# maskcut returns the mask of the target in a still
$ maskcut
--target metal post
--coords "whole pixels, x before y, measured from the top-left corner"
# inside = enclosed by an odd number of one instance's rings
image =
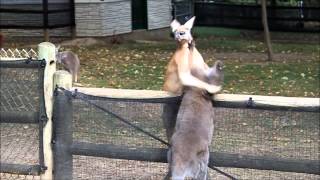
[[[70,16],[71,20],[70,18],[71,28],[71,38],[74,39],[75,39],[77,35],[76,32],[75,16],[75,5],[74,0],[70,0]]]
[[[44,41],[48,42],[49,41],[49,37],[48,22],[48,0],[42,0],[43,12],[43,29],[44,37]]]

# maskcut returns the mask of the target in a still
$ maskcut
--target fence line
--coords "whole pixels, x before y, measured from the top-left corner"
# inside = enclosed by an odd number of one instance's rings
[[[67,178],[72,177],[72,155],[89,156],[120,159],[155,162],[167,162],[165,148],[159,148],[137,147],[131,148],[126,146],[122,146],[110,144],[100,144],[85,142],[74,140],[72,136],[73,132],[69,127],[73,127],[73,108],[72,98],[78,99],[77,96],[71,97],[72,92],[64,93],[59,92],[56,97],[55,113],[57,126],[55,131],[56,135],[55,147],[57,151],[64,151],[61,153],[66,157],[57,156],[55,164],[60,171],[54,176],[58,177],[63,176]],[[251,155],[223,152],[211,152],[209,166],[213,166],[239,168],[244,168],[262,170],[269,170],[312,174],[319,175],[319,164],[318,160],[299,158],[301,159],[293,159],[286,157],[275,157],[271,155],[267,156]],[[221,102],[215,105],[219,107],[222,104],[227,103],[227,107],[256,108],[267,109],[272,106],[272,110],[277,110],[277,107],[282,108],[284,107],[290,110],[300,109],[298,111],[314,112],[319,112],[320,102],[319,98],[274,97],[266,96],[241,95],[219,94],[214,98],[215,102]],[[127,100],[140,102],[144,99],[148,102],[154,98],[159,99],[173,98],[172,94],[163,91],[133,90],[98,88],[78,88],[74,87],[73,90],[77,89],[80,93],[85,93],[89,96],[99,96],[91,99],[101,101],[105,100],[118,101],[113,98],[118,98],[120,103]],[[250,106],[247,104],[252,101]]]
[[[9,61],[16,60],[29,59],[27,58],[36,59],[38,58],[38,55],[36,51],[32,49],[27,50],[23,49],[7,49],[1,48],[0,51],[0,60],[5,60]]]
[[[52,43],[46,42],[38,44],[38,52],[32,49],[28,50],[22,49],[0,49],[0,66],[3,70],[4,75],[8,76],[9,80],[5,79],[6,78],[1,79],[1,88],[1,101],[5,101],[1,105],[1,107],[10,106],[7,110],[1,112],[1,123],[38,124],[38,135],[37,139],[39,146],[39,164],[33,165],[13,164],[11,163],[1,162],[0,172],[18,174],[27,174],[40,175],[42,179],[51,180],[53,177],[52,173],[53,167],[53,161],[51,145],[52,124],[51,117],[52,119],[53,93],[53,75],[56,70],[55,47]],[[33,99],[39,103],[39,109],[37,109],[31,105],[32,109],[20,111],[10,107],[21,106],[23,107],[34,103],[28,101],[28,98]],[[25,97],[29,91],[33,91],[30,97]],[[37,87],[37,91],[28,88],[33,86]],[[27,78],[23,78],[25,76],[20,72],[27,72]],[[33,72],[32,69],[39,69],[39,72],[35,70]],[[10,77],[14,81],[9,81]],[[31,80],[26,82],[23,84],[25,80]],[[21,68],[18,70],[14,70],[17,68]],[[35,72],[39,74],[31,74]],[[24,85],[26,88],[20,87]],[[33,83],[38,83],[37,86]]]
[[[276,109],[309,111],[319,111],[320,105],[320,98],[289,97],[277,96],[246,95],[236,94],[218,94],[212,97],[217,106],[230,107],[237,108],[235,107],[242,108],[240,107],[247,108],[261,108]],[[91,95],[95,96],[111,98],[128,99],[139,99],[162,98],[171,98],[176,96],[168,92],[163,91],[147,90],[133,90],[123,89],[101,88],[93,88],[77,87],[73,87],[72,90],[76,89],[80,92]],[[253,104],[247,104],[251,102]]]

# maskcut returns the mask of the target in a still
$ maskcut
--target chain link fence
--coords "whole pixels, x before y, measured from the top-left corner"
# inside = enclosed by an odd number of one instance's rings
[[[1,153],[0,168],[0,179],[39,179],[39,174],[43,169],[42,132],[42,122],[40,122],[40,117],[44,111],[43,88],[43,81],[44,65],[42,61],[27,59],[28,60],[5,61],[0,61],[0,113],[0,149]]]

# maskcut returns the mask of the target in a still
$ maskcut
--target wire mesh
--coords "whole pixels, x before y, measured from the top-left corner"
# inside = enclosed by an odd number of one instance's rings
[[[30,124],[19,124],[5,123],[1,123],[0,126],[1,134],[0,138],[1,142],[1,163],[18,164],[27,164],[31,165],[39,163],[39,142],[38,125]]]
[[[253,157],[268,157],[293,160],[314,160],[319,161],[319,112],[274,111],[266,110],[222,108],[215,108],[215,127],[213,141],[210,148],[212,152],[226,153],[242,155],[250,155]],[[145,135],[120,121],[109,114],[92,106],[81,100],[75,99],[73,102],[73,141],[100,144],[104,144],[119,145],[125,148],[166,148],[166,146]],[[167,172],[167,164],[163,163],[147,162],[104,158],[98,157],[73,155],[73,179],[163,179]],[[151,103],[120,100],[116,101],[112,99],[98,97],[90,97],[90,101],[117,114],[143,129],[148,131],[161,138],[166,139],[165,130],[162,123],[163,103]],[[234,168],[221,168],[227,172],[240,179],[319,179],[320,175],[276,171],[272,170],[265,170]],[[228,179],[225,177],[210,169],[210,179]]]
[[[0,68],[0,81],[1,85],[0,89],[1,95],[1,112],[8,111],[18,111],[35,112],[39,110],[39,69],[33,69],[11,68]]]
[[[260,110],[248,109],[215,108],[215,128],[211,151],[216,152],[222,152],[234,154],[267,157],[295,160],[315,160],[319,162],[320,153],[319,152],[319,129],[320,125],[318,112],[305,112],[283,111]],[[226,171],[241,179],[319,179],[320,175],[315,175],[300,173],[285,172],[262,170],[231,168],[222,168]]]
[[[148,147],[152,148],[157,147],[166,147],[166,146],[146,135],[134,129],[107,113],[92,106],[81,100],[75,100],[73,109],[74,111],[74,121],[73,140],[76,141],[100,144],[106,144],[121,145],[129,147]],[[128,120],[132,123],[157,136],[163,139],[166,139],[165,132],[162,126],[161,114],[162,112],[162,104],[158,103],[148,103],[126,102],[107,100],[98,100],[92,99],[92,102],[99,105]]]
[[[220,168],[220,169],[229,174],[231,174],[239,179],[244,180],[256,180],[260,179],[277,180],[315,180],[319,179],[319,175],[308,174],[302,173],[284,172],[268,170],[261,170],[242,168]],[[209,173],[209,179],[228,180],[230,179],[226,177],[216,172],[217,171],[210,170]]]
[[[0,67],[0,111],[1,115],[0,132],[0,139],[1,165],[6,164],[28,166],[35,166],[40,164],[39,153],[40,155],[39,142],[39,124],[31,124],[27,119],[29,118],[21,118],[19,123],[13,123],[9,120],[6,119],[8,114],[15,115],[13,116],[35,113],[35,114],[39,113],[40,107],[40,88],[39,83],[40,74],[43,69],[33,68],[10,68]],[[0,173],[0,179],[19,179],[39,179],[39,176],[31,175],[12,174],[6,173]],[[22,65],[25,61],[21,61]],[[29,172],[33,174],[37,172]],[[0,169],[3,169],[2,165]],[[11,171],[16,171],[12,169]],[[17,65],[18,61],[16,61]]]
[[[148,162],[118,159],[113,159],[96,157],[84,156],[73,156],[73,164],[74,168],[73,173],[73,179],[89,179],[93,180],[110,179],[118,180],[127,179],[142,179],[146,180],[157,179],[163,179],[167,172],[167,163],[162,163]]]

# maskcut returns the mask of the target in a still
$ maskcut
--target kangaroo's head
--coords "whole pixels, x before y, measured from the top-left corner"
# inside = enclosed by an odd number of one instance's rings
[[[187,41],[189,43],[191,43],[193,39],[192,35],[191,34],[191,30],[193,26],[195,18],[195,16],[194,16],[185,23],[186,24],[181,25],[177,20],[173,20],[170,25],[175,38],[178,42]]]

